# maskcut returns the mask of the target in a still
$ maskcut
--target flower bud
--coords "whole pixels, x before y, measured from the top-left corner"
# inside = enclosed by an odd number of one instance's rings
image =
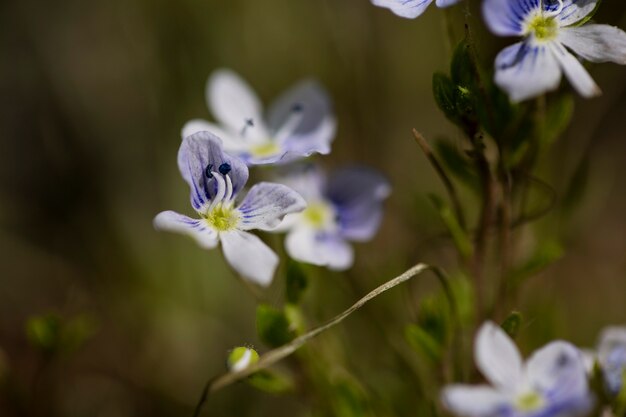
[[[257,363],[259,359],[259,355],[254,349],[246,347],[235,347],[230,353],[227,360],[227,365],[229,369],[234,372],[237,372],[245,369],[249,366]]]

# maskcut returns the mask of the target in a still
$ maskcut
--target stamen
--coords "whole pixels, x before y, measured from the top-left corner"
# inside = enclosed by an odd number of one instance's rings
[[[217,190],[215,195],[212,200],[208,210],[212,210],[217,204],[221,203],[226,193],[226,186],[224,178],[220,175],[214,175],[215,180],[216,178],[217,186]]]
[[[219,167],[219,172],[223,175],[227,175],[231,170],[231,165],[227,163],[222,163]]]
[[[205,169],[205,176],[210,179],[213,178],[212,170],[213,166],[213,164],[208,164]]]
[[[542,11],[544,11],[544,15],[547,17],[553,17],[559,15],[562,11],[564,7],[563,0],[555,0],[558,2],[559,6],[554,11],[550,11],[546,12],[542,6]]]
[[[229,201],[232,199],[233,195],[233,187],[232,182],[230,176],[225,176],[226,184],[226,192],[224,198],[225,201]]]

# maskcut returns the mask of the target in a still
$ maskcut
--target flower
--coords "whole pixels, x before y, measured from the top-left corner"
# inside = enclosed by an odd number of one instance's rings
[[[330,153],[330,144],[334,137],[336,129],[336,122],[332,112],[330,100],[322,87],[314,81],[302,81],[279,97],[271,107],[267,116],[267,124],[263,116],[262,105],[254,92],[245,81],[232,71],[223,69],[214,72],[209,78],[206,89],[206,100],[209,108],[220,125],[199,119],[192,120],[186,123],[182,130],[183,138],[199,131],[209,131],[222,138],[225,151],[242,159],[249,165],[263,164],[284,163],[316,153],[326,154]]]
[[[559,85],[563,73],[579,94],[587,98],[598,95],[601,91],[579,60],[566,49],[568,48],[582,58],[592,62],[613,62],[626,65],[626,33],[618,28],[607,25],[595,24],[580,25],[587,21],[598,5],[599,0],[485,0],[483,4],[483,12],[487,25],[493,33],[502,36],[522,36],[523,40],[502,50],[495,59],[495,83],[507,92],[513,101],[518,102],[556,89]]]
[[[626,327],[611,326],[604,329],[601,334],[596,352],[589,353],[589,362],[592,364],[597,361],[603,373],[606,389],[611,396],[617,396],[621,390],[624,376],[626,369]]]
[[[387,8],[397,15],[406,18],[415,18],[421,15],[434,0],[372,0],[372,3],[377,6]],[[442,8],[451,6],[462,0],[436,0],[436,6]]]
[[[470,417],[539,417],[572,416],[583,414],[591,408],[592,401],[582,356],[578,349],[569,343],[561,341],[552,342],[537,351],[524,363],[517,348],[509,336],[498,326],[491,322],[487,322],[479,329],[475,342],[475,361],[479,369],[491,385],[468,385],[456,384],[445,387],[442,394],[443,403],[453,412],[459,415]]]
[[[390,195],[390,186],[382,176],[373,170],[365,168],[346,168],[336,172],[328,181],[319,169],[311,165],[305,165],[297,168],[282,177],[281,181],[298,191],[307,200],[308,208],[301,213],[287,216],[280,228],[289,231],[285,242],[287,253],[296,260],[337,270],[347,270],[353,263],[353,249],[347,241],[368,241],[376,232],[382,218],[382,201]]]
[[[223,253],[228,263],[244,278],[264,286],[270,284],[278,262],[278,256],[256,236],[247,231],[254,229],[263,230],[271,230],[277,226],[286,214],[302,211],[306,207],[306,203],[298,193],[282,184],[260,183],[253,186],[239,205],[235,205],[235,200],[248,180],[248,168],[242,160],[228,155],[223,152],[221,140],[210,132],[199,132],[183,139],[178,155],[178,163],[181,174],[191,189],[191,204],[201,218],[194,219],[172,211],[166,211],[158,214],[154,220],[155,229],[188,234],[203,248],[212,249],[221,241]]]

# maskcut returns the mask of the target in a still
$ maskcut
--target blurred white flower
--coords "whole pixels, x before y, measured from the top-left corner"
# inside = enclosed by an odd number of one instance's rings
[[[380,7],[384,7],[389,9],[398,16],[406,18],[415,18],[421,15],[431,4],[434,0],[372,0],[373,4]],[[436,0],[435,2],[437,7],[444,8],[456,4],[462,0]]]

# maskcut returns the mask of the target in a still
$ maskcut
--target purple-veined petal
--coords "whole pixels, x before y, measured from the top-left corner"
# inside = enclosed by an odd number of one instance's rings
[[[570,415],[578,415],[587,411],[592,403],[588,387],[587,375],[583,358],[581,352],[574,346],[567,342],[557,341],[549,344],[534,353],[528,360],[526,364],[526,379],[533,389],[544,394],[553,408],[559,409],[561,414]]]
[[[158,230],[162,230],[185,234],[191,237],[202,247],[206,249],[214,248],[218,242],[218,233],[211,228],[202,220],[191,218],[173,211],[165,211],[158,214],[154,220],[154,227]]]
[[[247,132],[243,137],[252,139],[267,139],[267,130],[264,125],[262,104],[251,87],[236,73],[226,68],[214,71],[207,82],[206,95],[207,103],[215,118],[230,130],[240,133]]]
[[[218,182],[214,176],[207,176],[207,167],[211,166],[208,172],[218,172],[222,164],[228,164],[229,168],[228,174],[233,188],[232,199],[243,188],[248,178],[248,169],[244,162],[223,152],[221,139],[207,131],[201,131],[183,139],[178,155],[178,163],[182,176],[191,187],[191,201],[194,208],[200,210],[208,205],[215,196],[218,190]]]
[[[502,393],[489,386],[475,386],[459,384],[454,384],[445,387],[442,392],[442,402],[447,409],[457,415],[469,417],[490,417],[505,414],[501,412],[510,408],[507,397]]]
[[[436,3],[437,7],[443,8],[451,6],[456,4],[460,2],[462,0],[436,0]]]
[[[274,229],[278,226],[285,215],[301,211],[306,207],[306,203],[302,197],[296,192],[285,185],[272,183],[259,183],[252,187],[238,209],[241,214],[241,222],[240,229],[245,230],[255,229],[266,230],[270,230]]]
[[[475,349],[474,353],[476,365],[489,382],[490,381],[494,386],[509,392],[513,392],[520,386],[523,381],[522,366],[522,359],[518,350],[511,338],[497,325],[492,322],[487,322],[482,325],[477,334],[475,342]]]
[[[287,253],[295,260],[320,266],[324,266],[334,270],[345,270],[352,266],[354,259],[354,254],[351,246],[337,234],[317,231],[308,227],[299,226],[291,230],[287,236],[285,242]]]
[[[540,0],[484,0],[482,6],[483,17],[488,28],[495,34],[501,36],[511,36],[522,35],[524,31],[523,24],[526,19],[530,14],[535,13],[540,9]]]
[[[401,17],[408,18],[415,18],[421,15],[432,2],[434,0],[372,0],[372,4],[376,6],[387,8],[391,10],[395,14]]]
[[[183,138],[202,131],[207,131],[220,138],[224,148],[228,152],[239,152],[248,148],[248,144],[243,141],[242,139],[237,136],[227,132],[221,127],[202,119],[194,119],[187,122],[183,127],[181,131],[181,137]]]
[[[512,101],[517,102],[534,97],[548,91],[556,89],[559,85],[561,78],[561,70],[557,60],[548,44],[534,45],[529,42],[520,42],[503,49],[496,58],[495,65],[496,69],[495,81],[498,86],[507,92]]]
[[[351,167],[337,171],[327,182],[326,196],[336,207],[338,217],[337,221],[339,225],[341,236],[351,240],[363,241],[371,239],[378,229],[382,216],[382,202],[390,195],[391,187],[384,177],[374,170],[361,167]]]
[[[550,47],[562,70],[568,80],[579,94],[586,98],[590,98],[601,94],[601,91],[591,76],[578,59],[569,52],[564,46],[557,42],[551,42]]]
[[[558,40],[577,54],[588,61],[597,62],[614,62],[619,64],[626,65],[626,32],[618,28],[607,25],[593,24],[590,24],[579,27],[565,28],[559,31]]]
[[[563,0],[563,7],[557,18],[561,27],[573,25],[584,19],[595,10],[600,0]]]
[[[235,230],[220,233],[220,238],[224,255],[226,259],[233,269],[245,279],[263,286],[270,286],[277,266],[279,261],[278,257],[261,239],[254,235],[244,231]]]

